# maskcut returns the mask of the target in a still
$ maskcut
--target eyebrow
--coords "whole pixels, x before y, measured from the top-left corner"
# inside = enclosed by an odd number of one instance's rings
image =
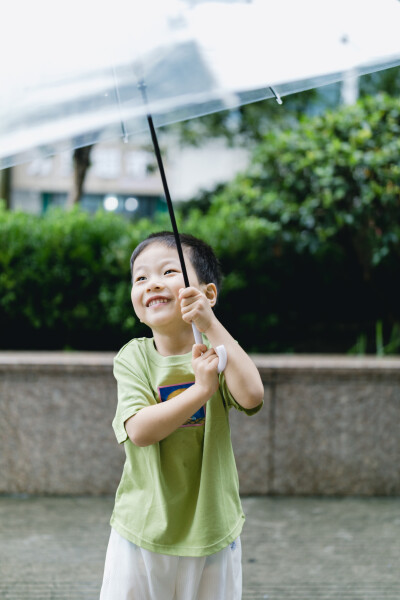
[[[178,257],[176,258],[170,258],[164,259],[158,263],[161,267],[162,266],[171,262],[174,262],[179,263],[179,259]],[[138,263],[140,264],[136,267],[134,263],[133,270],[133,272],[137,270],[144,269],[148,268],[150,266],[147,264],[142,264]]]

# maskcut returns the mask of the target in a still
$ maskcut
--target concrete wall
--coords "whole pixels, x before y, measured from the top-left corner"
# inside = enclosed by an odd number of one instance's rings
[[[400,495],[400,358],[315,357],[295,356],[253,356],[262,375],[265,387],[265,407],[252,419],[231,410],[232,437],[243,494]],[[113,494],[120,478],[124,455],[115,439],[111,426],[116,404],[116,384],[112,374],[112,354],[84,353],[47,353],[1,352],[0,357],[0,493],[65,494]]]

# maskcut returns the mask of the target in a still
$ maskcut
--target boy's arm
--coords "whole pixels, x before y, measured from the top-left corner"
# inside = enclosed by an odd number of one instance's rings
[[[226,350],[228,359],[224,374],[229,391],[238,403],[245,409],[251,409],[257,407],[262,403],[264,395],[264,387],[259,372],[252,360],[217,319],[215,318],[210,327],[204,332],[207,337],[214,348],[222,344],[224,345]]]
[[[213,349],[208,350],[205,345],[194,345],[193,350],[193,358],[192,362],[195,375],[195,383],[179,395],[164,402],[143,408],[125,422],[125,429],[131,441],[138,446],[147,446],[160,441],[165,438],[182,425],[208,401],[218,388],[218,377],[217,373],[218,357]]]
[[[179,296],[181,303],[182,317],[186,322],[195,324],[199,330],[205,334],[214,348],[223,344],[227,353],[227,365],[224,371],[226,382],[229,390],[236,402],[246,409],[252,409],[262,404],[264,393],[264,387],[259,373],[253,362],[246,353],[217,319],[212,310],[212,305],[203,292],[193,287],[189,287],[180,290]]]

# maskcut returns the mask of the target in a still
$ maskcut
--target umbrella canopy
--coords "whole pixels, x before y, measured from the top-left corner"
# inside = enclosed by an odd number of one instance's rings
[[[46,0],[29,3],[23,0],[12,0],[7,9],[7,20],[0,38],[0,51],[3,59],[0,65],[0,168],[10,166],[36,157],[86,145],[119,135],[125,139],[150,126],[186,287],[189,282],[155,130],[157,126],[184,120],[274,96],[280,101],[280,96],[342,80],[347,73],[364,74],[400,64],[400,3],[396,0],[278,0],[213,0],[113,0],[112,5],[91,0],[70,0],[64,5]],[[226,364],[226,349],[222,345],[216,349],[220,357],[218,370],[222,371]],[[196,343],[202,343],[201,335],[192,324]]]
[[[8,6],[0,43],[2,59],[0,66],[0,168],[46,155],[119,136],[126,138],[147,128],[146,115],[151,112],[156,127],[237,106],[274,96],[278,97],[343,79],[347,73],[362,74],[400,64],[400,3],[396,0],[302,0],[204,1],[194,0],[114,0],[113,4],[73,0],[63,5],[45,0],[28,3],[22,0],[15,0]],[[140,89],[141,81],[146,85],[147,105]]]

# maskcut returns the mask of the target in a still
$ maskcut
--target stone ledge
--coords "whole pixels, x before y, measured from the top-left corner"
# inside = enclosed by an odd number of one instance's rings
[[[369,357],[305,355],[251,355],[263,378],[265,393],[264,409],[251,419],[234,410],[229,414],[242,494],[315,495],[400,495],[400,437],[398,433],[400,418],[400,357]],[[117,402],[116,382],[112,374],[114,353],[92,352],[2,352],[0,359],[0,493],[62,494],[114,494],[124,461],[122,449],[116,442],[111,426]]]
[[[313,374],[333,372],[343,374],[348,373],[352,375],[366,371],[370,374],[388,372],[392,375],[400,374],[400,356],[381,357],[371,356],[316,355],[270,355],[250,354],[261,374],[268,376],[278,373],[302,373],[306,371]],[[105,368],[107,370],[113,366],[113,359],[117,352],[86,352],[80,351],[74,352],[52,351],[0,351],[0,370],[19,369],[25,369],[31,366],[53,369],[59,367],[101,369]]]
[[[252,355],[252,358],[257,366],[264,381],[270,381],[276,379],[282,380],[282,377],[291,376],[299,376],[303,378],[330,377],[371,378],[376,377],[380,378],[388,376],[400,379],[400,357],[353,356],[331,355]]]
[[[53,371],[61,370],[76,371],[108,371],[112,370],[113,364],[113,359],[116,353],[106,352],[66,352],[56,351],[52,352],[46,351],[41,352],[25,351],[0,351],[0,371],[24,371],[28,370]]]

